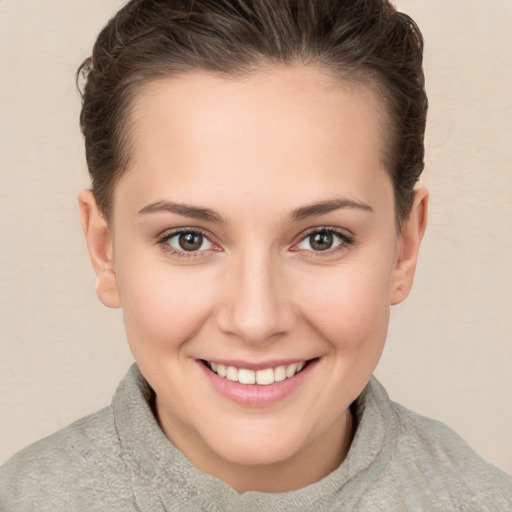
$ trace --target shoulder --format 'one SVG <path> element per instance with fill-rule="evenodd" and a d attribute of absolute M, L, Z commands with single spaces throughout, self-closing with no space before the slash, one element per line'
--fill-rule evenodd
<path fill-rule="evenodd" d="M 442 508 L 453 510 L 506 510 L 512 508 L 512 477 L 484 460 L 457 434 L 449 427 L 440 422 L 416 413 L 395 402 L 389 401 L 389 405 L 396 422 L 396 442 L 388 468 L 388 474 L 399 486 L 407 483 L 410 489 L 416 485 L 423 495 L 429 493 Z"/>
<path fill-rule="evenodd" d="M 117 438 L 112 407 L 108 407 L 81 419 L 54 434 L 31 445 L 16 454 L 0 468 L 0 510 L 34 510 L 42 511 L 51 510 L 75 510 L 74 501 L 78 500 L 83 503 L 90 502 L 90 510 L 95 510 L 95 496 L 101 495 L 107 497 L 112 494 L 112 483 L 105 475 L 122 474 L 122 468 L 117 467 L 121 462 L 119 442 Z M 69 489 L 74 489 L 70 494 Z"/>
<path fill-rule="evenodd" d="M 512 477 L 485 461 L 471 449 L 467 443 L 449 427 L 438 421 L 420 415 L 389 399 L 387 392 L 373 377 L 359 401 L 362 406 L 361 426 L 368 434 L 365 444 L 371 443 L 376 436 L 381 438 L 379 448 L 370 468 L 366 470 L 361 487 L 365 489 L 357 500 L 357 510 L 415 510 L 442 511 L 449 510 L 470 512 L 512 510 Z"/>

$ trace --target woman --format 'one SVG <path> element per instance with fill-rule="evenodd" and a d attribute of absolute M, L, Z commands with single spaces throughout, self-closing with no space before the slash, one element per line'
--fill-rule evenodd
<path fill-rule="evenodd" d="M 395 405 L 372 375 L 385 343 L 390 306 L 404 300 L 411 288 L 418 252 L 426 224 L 428 193 L 416 184 L 423 168 L 423 139 L 427 104 L 422 68 L 422 38 L 413 21 L 383 1 L 134 1 L 128 3 L 101 32 L 91 58 L 80 68 L 85 79 L 81 120 L 93 188 L 80 194 L 80 212 L 90 255 L 98 278 L 97 295 L 107 307 L 122 308 L 128 341 L 137 363 L 120 384 L 112 405 L 18 454 L 0 470 L 1 505 L 8 510 L 503 510 L 512 503 L 511 479 L 480 459 L 450 429 Z"/>

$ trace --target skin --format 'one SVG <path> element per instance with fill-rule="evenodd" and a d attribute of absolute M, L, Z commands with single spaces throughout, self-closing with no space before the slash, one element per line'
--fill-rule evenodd
<path fill-rule="evenodd" d="M 138 92 L 130 119 L 133 153 L 130 167 L 115 187 L 112 223 L 106 224 L 89 190 L 80 193 L 79 204 L 90 255 L 98 277 L 97 294 L 106 306 L 123 309 L 128 341 L 140 369 L 157 394 L 157 416 L 164 433 L 199 468 L 223 480 L 240 492 L 251 490 L 278 492 L 299 488 L 321 479 L 335 469 L 347 454 L 353 434 L 350 406 L 369 380 L 377 364 L 385 342 L 390 306 L 404 300 L 412 284 L 419 246 L 426 224 L 427 191 L 418 187 L 412 211 L 397 231 L 392 183 L 382 159 L 385 114 L 370 88 L 343 85 L 313 67 L 272 67 L 241 78 L 225 79 L 203 71 L 153 82 Z M 199 360 L 259 363 L 287 360 L 312 360 L 317 360 L 293 392 L 270 404 L 244 404 L 231 400 L 211 385 Z M 189 252 L 180 249 L 178 236 L 162 241 L 180 228 L 199 230 L 206 236 L 200 250 Z M 337 230 L 331 249 L 314 250 L 310 233 L 328 227 Z M 191 210 L 161 209 L 162 201 L 210 210 L 210 218 L 193 218 Z M 331 200 L 331 208 L 313 209 L 306 207 Z"/>

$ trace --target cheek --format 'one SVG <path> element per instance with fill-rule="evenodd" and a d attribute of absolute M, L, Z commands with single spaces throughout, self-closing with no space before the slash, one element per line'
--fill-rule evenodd
<path fill-rule="evenodd" d="M 132 268 L 130 264 L 121 266 L 118 275 L 119 290 L 128 340 L 134 352 L 140 345 L 146 349 L 164 350 L 172 346 L 177 347 L 193 335 L 209 315 L 213 302 L 214 290 L 212 286 L 205 286 L 205 282 L 211 281 L 211 277 L 197 269 L 185 268 L 174 268 L 167 264 L 153 261 L 146 266 L 137 265 Z"/>
<path fill-rule="evenodd" d="M 304 306 L 303 311 L 306 318 L 337 351 L 347 352 L 356 351 L 363 347 L 371 352 L 373 348 L 379 355 L 386 337 L 390 310 L 390 298 L 393 265 L 391 260 L 375 262 L 375 258 L 359 259 L 356 265 L 346 264 L 330 270 L 328 275 L 321 277 L 312 275 L 308 276 L 301 294 Z"/>

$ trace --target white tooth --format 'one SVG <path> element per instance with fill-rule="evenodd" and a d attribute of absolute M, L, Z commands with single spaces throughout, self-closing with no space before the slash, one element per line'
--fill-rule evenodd
<path fill-rule="evenodd" d="M 238 372 L 238 382 L 242 384 L 255 384 L 256 380 L 256 374 L 254 371 L 246 369 L 239 369 Z"/>
<path fill-rule="evenodd" d="M 226 370 L 226 378 L 231 381 L 238 382 L 238 373 L 239 373 L 237 368 L 230 366 L 228 366 Z"/>
<path fill-rule="evenodd" d="M 301 371 L 304 367 L 305 366 L 305 362 L 301 362 L 297 364 L 297 373 Z"/>
<path fill-rule="evenodd" d="M 216 372 L 217 372 L 218 367 L 217 363 L 211 362 L 210 361 L 210 366 L 213 371 Z"/>
<path fill-rule="evenodd" d="M 292 364 L 286 367 L 286 377 L 290 378 L 291 377 L 294 375 L 295 375 L 297 368 L 297 364 Z"/>
<path fill-rule="evenodd" d="M 274 370 L 271 368 L 269 368 L 264 370 L 260 370 L 256 372 L 256 383 L 260 385 L 269 385 L 273 384 L 275 380 L 274 375 Z"/>
<path fill-rule="evenodd" d="M 226 377 L 226 373 L 227 371 L 226 366 L 219 364 L 217 366 L 217 372 L 220 377 Z"/>
<path fill-rule="evenodd" d="M 277 382 L 278 382 L 282 381 L 286 379 L 286 367 L 284 366 L 280 366 L 276 368 L 275 369 L 274 373 L 275 373 L 274 377 L 274 381 Z"/>

